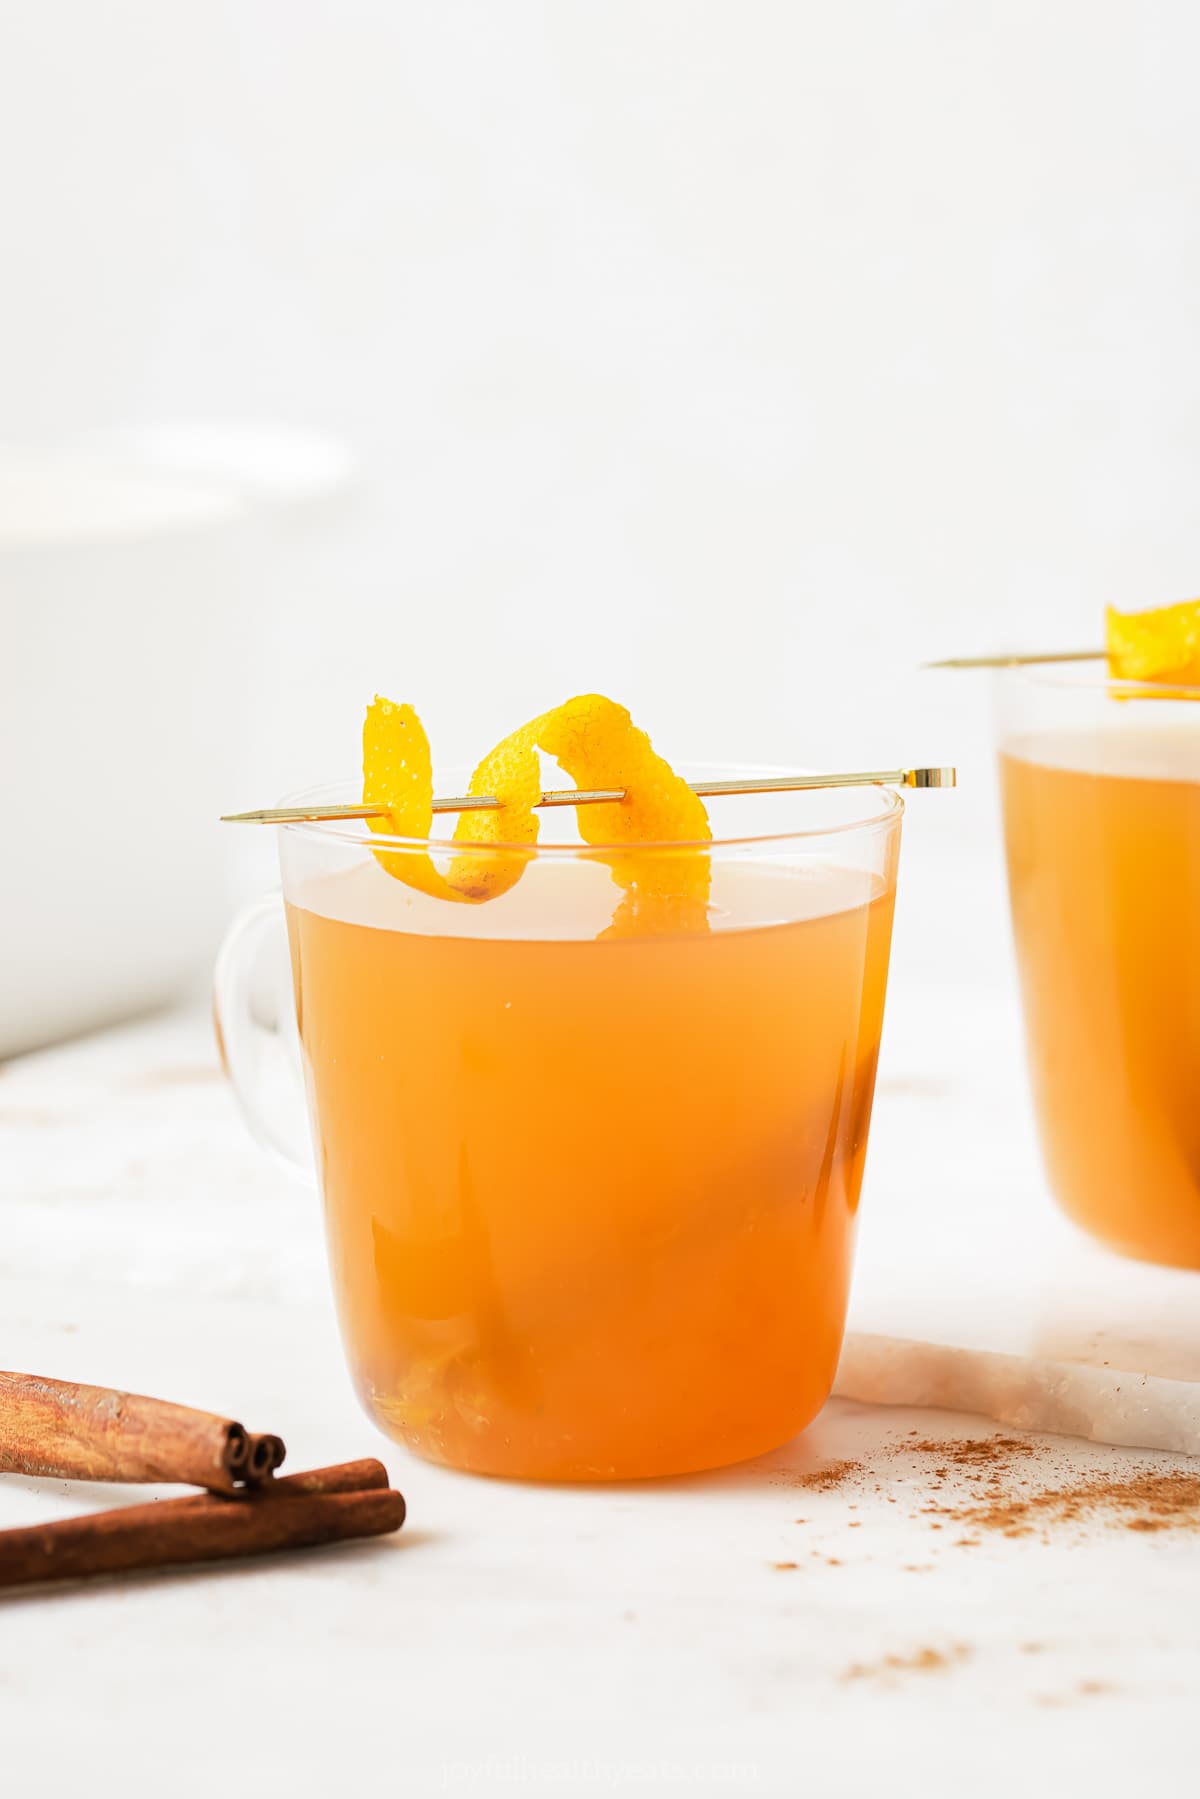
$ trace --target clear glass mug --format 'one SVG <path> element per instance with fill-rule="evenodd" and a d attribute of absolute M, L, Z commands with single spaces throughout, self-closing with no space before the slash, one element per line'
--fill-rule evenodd
<path fill-rule="evenodd" d="M 1061 1206 L 1079 1225 L 1123 1253 L 1158 1262 L 1200 1268 L 1200 704 L 1200 689 L 1153 687 L 1045 667 L 1004 672 L 997 682 L 997 730 L 1010 895 L 1033 1089 L 1049 1182 Z"/>
<path fill-rule="evenodd" d="M 710 858 L 712 894 L 707 931 L 603 938 L 620 893 L 599 851 L 574 843 L 525 847 L 520 883 L 486 905 L 451 904 L 393 880 L 373 854 L 431 858 L 444 872 L 453 846 L 370 836 L 360 822 L 301 824 L 279 829 L 283 901 L 264 901 L 233 929 L 218 961 L 216 1007 L 225 1064 L 259 1139 L 311 1176 L 271 1051 L 288 1001 L 264 995 L 273 956 L 290 981 L 336 1300 L 349 1363 L 364 1406 L 387 1432 L 426 1457 L 474 1472 L 546 1479 L 610 1479 L 673 1474 L 717 1466 L 773 1449 L 808 1423 L 828 1397 L 840 1349 L 885 997 L 903 805 L 899 794 L 871 789 L 723 801 L 744 835 L 701 845 L 636 845 L 637 860 Z M 292 797 L 291 805 L 348 799 L 345 785 Z M 694 769 L 690 779 L 751 772 Z"/>

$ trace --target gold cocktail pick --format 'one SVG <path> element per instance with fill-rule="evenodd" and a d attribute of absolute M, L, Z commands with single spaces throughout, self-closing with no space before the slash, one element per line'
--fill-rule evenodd
<path fill-rule="evenodd" d="M 996 654 L 951 658 L 926 662 L 921 665 L 923 669 L 972 669 L 1013 667 L 1043 664 L 1079 662 L 1106 659 L 1106 650 L 1076 650 L 1055 652 Z"/>
<path fill-rule="evenodd" d="M 955 767 L 925 767 L 921 768 L 832 774 L 778 776 L 759 779 L 692 783 L 692 791 L 702 798 L 790 792 L 839 787 L 886 785 L 916 789 L 953 788 L 957 783 Z M 327 806 L 270 808 L 222 816 L 221 822 L 280 824 L 362 819 L 387 816 L 387 808 L 380 805 L 336 804 Z M 619 802 L 626 797 L 623 789 L 595 790 L 567 789 L 544 791 L 536 805 L 545 808 Z M 435 814 L 499 809 L 503 802 L 491 795 L 469 795 L 433 799 L 432 809 Z"/>

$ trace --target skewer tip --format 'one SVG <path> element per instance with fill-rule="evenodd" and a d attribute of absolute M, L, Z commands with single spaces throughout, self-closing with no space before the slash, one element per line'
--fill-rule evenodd
<path fill-rule="evenodd" d="M 995 669 L 1106 660 L 1107 650 L 1087 650 L 997 653 L 947 658 L 922 662 L 919 666 L 923 670 L 972 670 Z"/>

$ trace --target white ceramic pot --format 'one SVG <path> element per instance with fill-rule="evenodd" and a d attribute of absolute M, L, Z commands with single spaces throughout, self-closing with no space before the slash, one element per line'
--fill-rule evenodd
<path fill-rule="evenodd" d="M 183 432 L 53 452 L 0 451 L 0 1058 L 153 1006 L 170 998 L 208 969 L 228 903 L 218 813 L 227 808 L 252 676 L 254 623 L 270 600 L 295 514 L 338 485 L 346 470 L 334 452 L 314 458 L 314 441 L 252 433 L 206 433 Z"/>

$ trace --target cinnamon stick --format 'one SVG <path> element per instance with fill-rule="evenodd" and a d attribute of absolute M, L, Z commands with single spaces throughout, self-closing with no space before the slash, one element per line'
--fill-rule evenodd
<path fill-rule="evenodd" d="M 253 1494 L 253 1498 L 317 1494 L 387 1489 L 390 1485 L 388 1473 L 383 1464 L 373 1457 L 301 1472 L 272 1481 L 268 1486 Z M 187 1501 L 165 1501 L 167 1505 L 181 1504 Z"/>
<path fill-rule="evenodd" d="M 389 1478 L 384 1464 L 373 1458 L 358 1460 L 301 1472 L 253 1486 L 240 1488 L 229 1494 L 202 1493 L 158 1502 L 154 1509 L 158 1515 L 168 1515 L 212 1505 L 264 1504 L 299 1497 L 389 1489 Z"/>
<path fill-rule="evenodd" d="M 402 1495 L 385 1487 L 341 1490 L 336 1470 L 313 1471 L 328 1482 L 319 1491 L 305 1490 L 303 1475 L 281 1498 L 282 1481 L 261 1492 L 245 1491 L 229 1497 L 208 1495 L 116 1509 L 43 1525 L 0 1532 L 0 1589 L 251 1556 L 391 1533 L 401 1527 L 406 1513 Z"/>
<path fill-rule="evenodd" d="M 176 1404 L 110 1389 L 0 1370 L 0 1471 L 61 1478 L 126 1482 L 176 1483 L 202 1486 L 216 1492 L 231 1492 L 238 1483 L 268 1478 L 285 1454 L 282 1440 L 273 1436 L 250 1437 L 240 1423 Z"/>
<path fill-rule="evenodd" d="M 272 1434 L 251 1435 L 247 1439 L 247 1451 L 244 1468 L 244 1479 L 251 1485 L 268 1480 L 284 1460 L 286 1453 L 285 1445 L 280 1437 Z"/>

